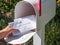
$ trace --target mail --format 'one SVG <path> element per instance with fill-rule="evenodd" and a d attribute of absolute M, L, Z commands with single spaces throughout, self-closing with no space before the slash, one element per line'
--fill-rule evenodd
<path fill-rule="evenodd" d="M 28 16 L 26 16 L 21 18 L 15 19 L 14 18 L 14 22 L 11 22 L 9 23 L 10 27 L 18 29 L 17 31 L 12 33 L 13 35 L 14 36 L 19 35 L 23 35 L 29 32 L 33 29 L 36 29 L 36 16 L 32 15 Z"/>

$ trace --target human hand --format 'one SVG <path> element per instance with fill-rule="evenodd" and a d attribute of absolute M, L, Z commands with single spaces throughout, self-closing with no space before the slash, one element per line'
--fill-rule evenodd
<path fill-rule="evenodd" d="M 4 31 L 8 32 L 13 31 L 11 32 L 18 30 L 14 28 L 11 28 L 9 25 L 3 29 Z"/>
<path fill-rule="evenodd" d="M 9 27 L 11 26 L 6 26 L 8 27 L 4 28 L 5 33 L 6 31 L 5 38 L 11 37 L 9 36 L 12 36 L 12 32 L 14 32 L 18 30 L 14 28 Z"/>

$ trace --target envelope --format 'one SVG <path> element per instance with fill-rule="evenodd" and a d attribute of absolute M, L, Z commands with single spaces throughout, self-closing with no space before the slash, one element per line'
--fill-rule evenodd
<path fill-rule="evenodd" d="M 22 43 L 28 40 L 28 39 L 30 39 L 32 35 L 34 34 L 35 32 L 32 31 L 30 30 L 36 29 L 36 17 L 34 15 L 31 15 L 31 16 L 25 16 L 26 17 L 18 18 L 18 19 L 14 19 L 14 22 L 10 22 L 10 23 L 8 23 L 11 28 L 16 28 L 16 29 L 19 29 L 16 32 L 12 32 L 13 36 L 8 38 L 8 39 L 7 38 L 5 38 L 5 41 L 11 44 L 15 44 L 14 42 L 16 42 L 16 41 L 21 41 L 16 43 L 17 45 L 18 43 Z M 21 42 L 22 40 L 23 42 Z M 29 38 L 26 37 L 29 37 Z M 22 38 L 24 38 L 22 39 Z M 29 35 L 30 35 L 30 36 Z M 24 41 L 23 41 L 24 40 Z"/>

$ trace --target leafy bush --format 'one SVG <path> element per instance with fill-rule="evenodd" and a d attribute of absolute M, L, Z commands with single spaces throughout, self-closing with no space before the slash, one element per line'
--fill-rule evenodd
<path fill-rule="evenodd" d="M 14 15 L 14 10 L 16 3 L 20 0 L 3 0 L 5 1 L 1 0 L 0 1 L 0 27 L 4 28 L 7 24 L 8 22 L 13 21 Z"/>

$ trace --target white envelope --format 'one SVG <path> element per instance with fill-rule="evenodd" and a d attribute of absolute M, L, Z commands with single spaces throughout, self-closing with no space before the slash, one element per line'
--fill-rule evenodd
<path fill-rule="evenodd" d="M 14 19 L 14 22 L 9 23 L 9 25 L 13 28 L 17 28 L 19 30 L 17 32 L 13 32 L 13 36 L 8 38 L 4 38 L 6 42 L 8 42 L 10 44 L 22 44 L 28 41 L 36 32 L 32 32 L 31 30 L 36 28 L 36 17 L 32 15 L 33 16 L 27 16 L 22 18 Z M 23 22 L 20 22 L 21 21 Z M 22 35 L 22 36 L 21 37 L 21 35 Z"/>
<path fill-rule="evenodd" d="M 10 24 L 12 28 L 15 28 L 19 30 L 15 32 L 13 32 L 13 36 L 19 35 L 23 35 L 29 32 L 33 29 L 36 29 L 36 17 L 33 15 L 29 16 L 23 17 L 22 18 L 14 19 L 14 22 L 9 23 L 9 26 Z"/>

